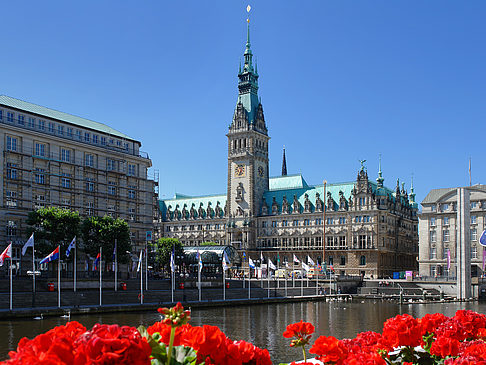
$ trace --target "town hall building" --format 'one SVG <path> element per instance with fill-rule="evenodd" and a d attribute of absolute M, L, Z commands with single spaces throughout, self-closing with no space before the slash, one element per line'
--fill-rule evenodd
<path fill-rule="evenodd" d="M 190 196 L 177 194 L 171 199 L 159 200 L 160 218 L 159 236 L 178 238 L 184 246 L 196 246 L 206 242 L 234 246 L 242 257 L 250 257 L 258 263 L 262 253 L 282 268 L 287 262 L 291 266 L 294 254 L 299 260 L 307 261 L 308 256 L 315 262 L 331 265 L 337 274 L 382 277 L 391 276 L 394 271 L 417 270 L 418 244 L 418 207 L 412 185 L 410 195 L 398 181 L 395 190 L 385 187 L 380 164 L 377 181 L 369 179 L 367 169 L 362 162 L 355 181 L 314 185 L 308 184 L 302 175 L 287 175 L 284 149 L 282 176 L 270 177 L 268 148 L 270 137 L 266 124 L 262 105 L 258 96 L 258 73 L 252 59 L 248 24 L 248 32 L 243 64 L 238 73 L 238 98 L 232 121 L 227 132 L 228 144 L 227 193 L 204 196 Z M 248 261 L 243 260 L 243 265 L 248 265 Z"/>

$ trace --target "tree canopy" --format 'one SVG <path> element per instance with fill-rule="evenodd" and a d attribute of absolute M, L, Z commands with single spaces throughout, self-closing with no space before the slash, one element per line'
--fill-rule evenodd
<path fill-rule="evenodd" d="M 174 249 L 175 257 L 175 261 L 176 265 L 180 265 L 184 260 L 184 252 L 183 247 L 181 243 L 178 239 L 172 238 L 161 238 L 152 245 L 153 252 L 152 257 L 154 268 L 159 271 L 164 269 L 170 272 L 170 258 L 172 250 Z"/>
<path fill-rule="evenodd" d="M 48 207 L 29 212 L 26 223 L 30 226 L 28 234 L 34 233 L 35 248 L 39 255 L 45 256 L 52 252 L 59 244 L 61 247 L 61 252 L 65 252 L 72 239 L 79 234 L 80 217 L 78 212 L 63 208 L 55 207 Z"/>
<path fill-rule="evenodd" d="M 117 241 L 117 254 L 118 262 L 127 263 L 129 255 L 127 252 L 131 251 L 130 231 L 127 222 L 119 218 L 115 219 L 106 215 L 102 217 L 94 216 L 86 218 L 81 225 L 81 233 L 84 245 L 84 249 L 87 254 L 94 257 L 98 254 L 100 247 L 103 247 L 102 255 L 103 260 L 107 262 L 112 262 L 115 243 L 115 238 Z"/>

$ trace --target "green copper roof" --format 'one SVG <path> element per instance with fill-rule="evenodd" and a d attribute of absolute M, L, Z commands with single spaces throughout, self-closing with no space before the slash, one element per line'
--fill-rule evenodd
<path fill-rule="evenodd" d="M 290 175 L 274 177 L 270 177 L 269 182 L 269 190 L 271 191 L 275 190 L 288 189 L 296 189 L 309 187 L 301 174 L 296 174 L 294 175 Z"/>
<path fill-rule="evenodd" d="M 17 99 L 4 95 L 0 95 L 0 105 L 22 110 L 31 113 L 73 124 L 83 128 L 87 128 L 118 137 L 135 141 L 135 139 L 116 130 L 104 124 L 55 110 Z"/>
<path fill-rule="evenodd" d="M 181 212 L 185 205 L 188 211 L 190 210 L 193 204 L 197 212 L 202 202 L 202 207 L 206 210 L 209 202 L 211 207 L 214 210 L 216 207 L 218 202 L 221 209 L 224 210 L 226 203 L 227 195 L 213 195 L 194 197 L 186 195 L 176 193 L 173 199 L 159 200 L 159 208 L 161 212 L 163 219 L 165 219 L 166 212 L 169 207 L 172 212 L 178 207 L 179 212 Z"/>

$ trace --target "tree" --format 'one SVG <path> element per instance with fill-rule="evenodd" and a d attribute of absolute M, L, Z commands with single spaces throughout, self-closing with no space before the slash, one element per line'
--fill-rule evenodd
<path fill-rule="evenodd" d="M 179 240 L 174 238 L 160 238 L 156 243 L 152 245 L 153 251 L 154 268 L 159 271 L 165 269 L 170 272 L 170 257 L 173 250 L 175 254 L 175 264 L 178 265 L 182 264 L 184 260 L 184 252 L 183 247 Z"/>
<path fill-rule="evenodd" d="M 31 227 L 28 230 L 28 234 L 34 233 L 35 247 L 40 256 L 45 256 L 52 252 L 59 244 L 61 247 L 61 257 L 65 261 L 65 252 L 72 239 L 79 234 L 80 222 L 80 217 L 78 212 L 63 208 L 55 207 L 48 207 L 36 210 L 29 213 L 26 223 Z M 69 260 L 73 259 L 71 254 Z"/>
<path fill-rule="evenodd" d="M 123 219 L 117 218 L 115 219 L 106 215 L 102 217 L 95 216 L 84 219 L 81 226 L 81 233 L 84 245 L 85 252 L 92 257 L 96 257 L 101 247 L 103 248 L 102 253 L 102 259 L 106 262 L 112 262 L 115 240 L 117 240 L 117 258 L 119 263 L 128 263 L 128 256 L 127 251 L 130 252 L 132 248 L 131 243 L 129 226 Z"/>

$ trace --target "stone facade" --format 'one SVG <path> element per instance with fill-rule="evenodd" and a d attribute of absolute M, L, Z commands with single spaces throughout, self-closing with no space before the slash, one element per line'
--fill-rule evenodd
<path fill-rule="evenodd" d="M 0 173 L 2 180 L 0 187 L 1 206 L 0 211 L 0 241 L 4 244 L 10 241 L 14 243 L 14 260 L 28 260 L 27 256 L 22 259 L 20 253 L 21 248 L 27 237 L 25 220 L 29 212 L 42 207 L 53 206 L 63 207 L 80 212 L 82 216 L 99 215 L 109 215 L 126 219 L 130 226 L 133 246 L 143 247 L 145 243 L 145 232 L 152 230 L 154 218 L 159 213 L 156 209 L 156 196 L 154 192 L 154 180 L 148 178 L 147 169 L 152 166 L 148 155 L 140 151 L 141 143 L 105 125 L 5 96 L 0 96 L 0 146 L 1 154 Z"/>
<path fill-rule="evenodd" d="M 422 212 L 419 216 L 419 273 L 423 276 L 456 277 L 457 251 L 458 244 L 457 235 L 459 228 L 457 217 L 457 188 L 432 189 L 422 202 Z M 464 188 L 469 192 L 470 209 L 469 213 L 471 274 L 476 277 L 483 273 L 483 249 L 479 242 L 480 235 L 486 227 L 486 185 L 476 185 Z M 450 268 L 448 271 L 448 253 L 450 257 Z"/>
<path fill-rule="evenodd" d="M 161 214 L 160 235 L 178 238 L 184 245 L 191 246 L 207 241 L 234 246 L 242 256 L 249 257 L 258 262 L 262 254 L 282 267 L 286 263 L 291 267 L 294 255 L 300 260 L 311 259 L 320 263 L 324 261 L 340 274 L 363 275 L 378 277 L 390 276 L 395 271 L 416 270 L 418 249 L 417 205 L 414 200 L 413 187 L 410 196 L 398 182 L 395 190 L 388 189 L 383 184 L 384 180 L 380 169 L 376 182 L 370 181 L 363 160 L 355 181 L 336 184 L 318 185 L 308 185 L 301 175 L 288 175 L 285 161 L 282 167 L 282 176 L 270 177 L 268 149 L 269 137 L 261 103 L 258 97 L 258 72 L 253 64 L 248 32 L 248 37 L 244 55 L 245 62 L 238 74 L 238 99 L 228 133 L 228 182 L 226 195 L 192 197 L 178 194 L 172 199 L 159 200 Z"/>

